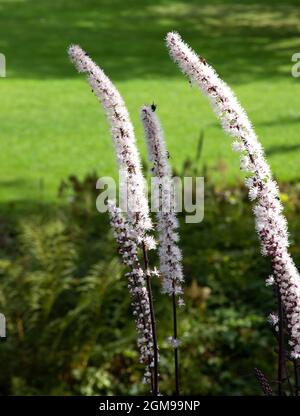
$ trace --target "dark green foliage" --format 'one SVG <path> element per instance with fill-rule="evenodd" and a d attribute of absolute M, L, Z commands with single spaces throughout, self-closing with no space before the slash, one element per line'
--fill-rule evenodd
<path fill-rule="evenodd" d="M 123 269 L 119 263 L 115 245 L 106 216 L 97 213 L 94 204 L 96 196 L 94 186 L 96 175 L 92 174 L 81 183 L 74 177 L 61 188 L 61 197 L 68 201 L 61 208 L 41 210 L 39 215 L 19 217 L 13 220 L 7 214 L 1 218 L 0 311 L 6 315 L 8 328 L 8 339 L 0 344 L 0 358 L 1 362 L 0 383 L 1 394 L 136 394 L 147 393 L 147 388 L 140 383 L 142 373 L 135 344 L 135 330 L 131 314 L 129 297 Z M 242 186 L 223 189 L 212 184 L 210 173 L 206 171 L 205 219 L 201 224 L 186 224 L 181 216 L 181 244 L 184 256 L 187 306 L 180 313 L 180 331 L 183 345 L 180 349 L 182 391 L 186 394 L 261 394 L 253 373 L 254 367 L 261 368 L 271 382 L 275 379 L 275 342 L 266 322 L 266 317 L 275 307 L 272 290 L 265 287 L 264 279 L 268 273 L 268 264 L 260 255 L 250 207 Z M 161 355 L 161 390 L 166 394 L 172 393 L 172 353 L 164 339 L 171 334 L 170 319 L 171 301 L 159 293 L 159 282 L 154 287 Z M 296 239 L 299 229 L 300 192 L 298 185 L 284 185 L 282 197 L 288 213 L 292 240 Z M 293 253 L 299 265 L 300 260 L 299 245 L 294 244 Z M 226 166 L 220 163 L 213 174 L 222 173 Z M 198 174 L 192 164 L 186 163 L 186 170 Z"/>

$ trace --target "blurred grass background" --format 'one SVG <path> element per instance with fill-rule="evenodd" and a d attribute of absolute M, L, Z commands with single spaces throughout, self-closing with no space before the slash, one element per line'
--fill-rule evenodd
<path fill-rule="evenodd" d="M 106 218 L 95 211 L 96 177 L 116 175 L 113 151 L 107 125 L 100 107 L 84 80 L 67 60 L 66 49 L 70 43 L 78 43 L 101 65 L 116 84 L 124 97 L 136 129 L 139 149 L 146 156 L 138 110 L 145 103 L 155 102 L 165 131 L 173 167 L 179 175 L 204 174 L 206 183 L 205 218 L 200 225 L 185 224 L 181 217 L 181 245 L 183 249 L 187 305 L 181 316 L 182 350 L 182 391 L 187 394 L 260 394 L 253 373 L 253 366 L 261 367 L 271 379 L 275 379 L 274 339 L 266 323 L 266 316 L 275 307 L 271 290 L 265 288 L 264 279 L 268 273 L 268 265 L 260 255 L 249 204 L 239 178 L 238 158 L 231 150 L 230 141 L 222 131 L 206 100 L 184 78 L 169 58 L 164 43 L 165 33 L 170 30 L 178 30 L 187 42 L 207 59 L 233 88 L 249 115 L 263 144 L 275 174 L 281 181 L 282 198 L 289 218 L 293 256 L 300 265 L 299 224 L 300 200 L 299 177 L 300 144 L 299 81 L 291 76 L 291 55 L 299 50 L 299 1 L 255 0 L 236 1 L 214 0 L 207 1 L 67 0 L 0 0 L 1 51 L 7 58 L 7 77 L 0 79 L 1 102 L 0 121 L 0 311 L 7 316 L 8 340 L 0 344 L 0 394 L 135 394 L 148 392 L 140 383 L 141 369 L 137 362 L 134 330 L 126 284 Z M 164 340 L 170 331 L 168 299 L 160 295 L 158 282 L 155 291 L 161 352 L 161 380 L 163 393 L 173 393 L 169 378 L 172 371 L 171 352 Z M 204 136 L 201 158 L 193 162 L 201 130 Z"/>
<path fill-rule="evenodd" d="M 232 87 L 247 110 L 264 145 L 275 173 L 283 180 L 295 179 L 299 176 L 297 170 L 300 154 L 299 113 L 298 99 L 300 91 L 299 80 L 291 76 L 291 55 L 299 50 L 299 26 L 300 12 L 297 1 L 256 1 L 196 0 L 186 1 L 86 0 L 80 1 L 58 0 L 54 2 L 46 0 L 0 0 L 0 22 L 3 34 L 0 41 L 0 51 L 7 56 L 7 78 L 1 79 L 1 153 L 0 157 L 1 175 L 0 200 L 4 202 L 15 200 L 54 200 L 59 181 L 70 174 L 82 176 L 93 169 L 105 176 L 115 172 L 114 157 L 108 130 L 102 111 L 82 76 L 78 75 L 68 60 L 66 50 L 70 43 L 79 43 L 107 73 L 117 85 L 129 108 L 136 130 L 140 150 L 145 153 L 138 110 L 143 104 L 155 101 L 166 133 L 173 164 L 179 166 L 193 151 L 200 129 L 204 129 L 206 138 L 203 153 L 206 162 L 212 164 L 219 159 L 226 159 L 230 166 L 228 180 L 232 180 L 238 169 L 238 163 L 206 100 L 184 78 L 169 58 L 163 39 L 169 30 L 178 30 L 187 42 L 207 59 Z"/>

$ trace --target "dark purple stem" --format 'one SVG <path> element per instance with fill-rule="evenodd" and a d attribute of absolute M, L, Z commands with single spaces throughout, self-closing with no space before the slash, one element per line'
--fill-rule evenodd
<path fill-rule="evenodd" d="M 178 351 L 178 346 L 175 346 L 174 351 L 174 360 L 175 380 L 175 392 L 176 396 L 179 396 L 179 372 Z M 174 292 L 173 291 L 172 297 L 173 317 L 173 334 L 174 340 L 177 340 L 177 311 L 176 306 L 177 308 L 176 301 L 176 296 Z"/>

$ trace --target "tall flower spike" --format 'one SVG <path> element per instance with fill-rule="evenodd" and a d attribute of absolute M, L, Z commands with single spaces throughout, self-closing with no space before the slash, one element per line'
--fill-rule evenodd
<path fill-rule="evenodd" d="M 119 253 L 121 256 L 123 264 L 129 267 L 131 271 L 126 274 L 128 281 L 128 287 L 131 297 L 133 312 L 135 319 L 138 338 L 138 346 L 140 353 L 140 362 L 145 365 L 144 381 L 153 383 L 153 378 L 152 374 L 154 363 L 154 358 L 153 339 L 151 321 L 149 300 L 144 273 L 138 258 L 138 247 L 135 239 L 132 235 L 132 230 L 128 223 L 123 216 L 119 208 L 117 208 L 113 202 L 109 200 L 108 207 L 111 224 L 114 231 L 115 237 L 119 247 Z"/>
<path fill-rule="evenodd" d="M 150 315 L 152 339 L 150 347 L 154 350 L 153 354 L 154 358 L 151 362 L 151 368 L 153 368 L 152 379 L 152 391 L 154 395 L 158 395 L 158 350 L 156 334 L 156 327 L 150 280 L 149 275 L 147 255 L 147 250 L 154 247 L 154 241 L 148 236 L 146 236 L 146 232 L 152 228 L 145 188 L 145 182 L 142 173 L 139 155 L 136 147 L 133 127 L 123 100 L 118 91 L 106 75 L 79 46 L 73 45 L 68 50 L 71 61 L 73 61 L 78 71 L 86 73 L 88 82 L 96 96 L 102 104 L 108 121 L 110 125 L 121 177 L 126 183 L 126 192 L 121 188 L 123 200 L 126 204 L 127 219 L 123 221 L 126 228 L 121 230 L 120 250 L 124 262 L 124 256 L 130 259 L 129 253 L 127 251 L 127 244 L 132 245 L 134 241 L 143 249 L 144 260 L 147 266 L 143 272 L 147 285 L 147 292 Z M 136 283 L 132 276 L 128 276 L 131 287 L 129 291 L 139 290 L 139 287 L 134 286 Z M 112 219 L 112 225 L 115 226 L 123 217 L 118 216 L 118 221 L 114 222 L 113 220 L 117 213 L 114 209 Z M 123 237 L 124 232 L 127 236 L 124 241 Z M 137 245 L 133 250 L 137 250 Z M 130 232 L 130 236 L 126 234 Z M 124 204 L 122 208 L 124 211 Z"/>
<path fill-rule="evenodd" d="M 158 118 L 154 112 L 156 107 L 144 106 L 141 110 L 141 118 L 144 128 L 145 135 L 148 145 L 148 156 L 153 165 L 152 171 L 158 193 L 157 228 L 159 235 L 160 244 L 159 248 L 160 268 L 163 280 L 163 291 L 172 297 L 173 319 L 173 337 L 169 337 L 170 343 L 174 349 L 175 387 L 176 395 L 179 395 L 179 375 L 178 348 L 180 344 L 177 334 L 177 304 L 182 307 L 184 304 L 182 297 L 183 293 L 182 284 L 184 280 L 182 271 L 181 258 L 181 251 L 177 244 L 179 237 L 176 231 L 178 224 L 175 211 L 175 194 L 172 179 L 172 172 L 168 160 L 168 153 L 166 148 L 162 130 Z"/>
<path fill-rule="evenodd" d="M 152 228 L 147 199 L 145 193 L 145 185 L 142 173 L 139 155 L 136 147 L 134 131 L 129 115 L 123 100 L 119 92 L 110 80 L 105 74 L 80 47 L 76 45 L 71 45 L 68 51 L 71 60 L 75 65 L 78 71 L 87 74 L 87 80 L 93 91 L 103 106 L 109 124 L 110 124 L 112 137 L 115 148 L 117 161 L 119 166 L 121 175 L 126 178 L 127 192 L 128 218 L 134 228 L 139 239 L 142 239 L 146 231 Z"/>
<path fill-rule="evenodd" d="M 178 241 L 179 237 L 176 231 L 178 224 L 174 207 L 175 201 L 174 190 L 172 184 L 172 172 L 168 160 L 168 153 L 166 148 L 162 130 L 157 116 L 150 106 L 144 106 L 141 110 L 141 117 L 148 146 L 148 155 L 149 159 L 153 164 L 152 173 L 158 185 L 161 189 L 158 196 L 160 198 L 157 215 L 157 228 L 159 235 L 160 245 L 159 249 L 160 265 L 160 269 L 163 279 L 163 291 L 171 296 L 173 294 L 179 298 L 181 305 L 183 300 L 180 297 L 183 292 L 182 288 L 183 278 L 181 259 L 182 258 L 181 251 L 178 246 Z"/>
<path fill-rule="evenodd" d="M 300 276 L 288 252 L 288 235 L 286 221 L 282 213 L 282 206 L 280 202 L 278 187 L 272 177 L 270 169 L 265 159 L 263 150 L 247 117 L 231 90 L 218 76 L 214 70 L 203 58 L 199 57 L 185 44 L 177 33 L 172 32 L 167 35 L 167 44 L 172 59 L 177 63 L 180 68 L 200 89 L 209 99 L 213 108 L 221 123 L 224 130 L 234 137 L 234 149 L 241 152 L 241 169 L 249 173 L 245 183 L 249 190 L 249 198 L 256 201 L 253 211 L 255 216 L 257 232 L 261 242 L 262 253 L 271 259 L 274 279 L 279 289 L 288 326 L 292 358 L 300 358 Z"/>

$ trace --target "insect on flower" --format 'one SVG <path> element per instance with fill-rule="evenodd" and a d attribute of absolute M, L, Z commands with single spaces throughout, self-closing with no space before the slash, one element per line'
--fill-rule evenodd
<path fill-rule="evenodd" d="M 157 105 L 153 102 L 151 105 L 151 109 L 154 113 L 157 107 Z"/>

